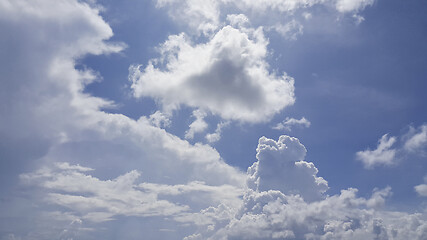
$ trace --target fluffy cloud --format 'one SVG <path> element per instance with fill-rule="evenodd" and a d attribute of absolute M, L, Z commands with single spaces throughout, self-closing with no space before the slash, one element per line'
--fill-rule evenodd
<path fill-rule="evenodd" d="M 414 187 L 416 192 L 420 195 L 423 196 L 427 196 L 427 184 L 422 184 L 418 185 Z"/>
<path fill-rule="evenodd" d="M 364 151 L 360 151 L 356 153 L 356 159 L 362 161 L 366 168 L 372 168 L 378 165 L 391 165 L 395 164 L 396 158 L 396 151 L 398 150 L 392 148 L 395 143 L 397 139 L 396 137 L 389 137 L 387 133 L 381 137 L 378 143 L 377 149 L 373 150 L 368 149 Z"/>
<path fill-rule="evenodd" d="M 410 126 L 408 131 L 404 134 L 400 136 L 396 137 L 389 137 L 388 134 L 383 135 L 379 141 L 377 149 L 373 150 L 368 149 L 364 151 L 360 151 L 356 153 L 356 159 L 361 160 L 366 168 L 372 168 L 376 166 L 383 165 L 392 165 L 396 164 L 399 159 L 407 159 L 413 157 L 425 156 L 427 149 L 427 124 L 423 124 L 417 128 Z"/>
<path fill-rule="evenodd" d="M 291 131 L 291 130 L 293 126 L 299 126 L 308 128 L 311 124 L 310 120 L 309 122 L 305 117 L 303 117 L 300 119 L 291 118 L 287 117 L 283 122 L 277 124 L 277 125 L 273 127 L 273 129 L 280 130 L 284 130 Z"/>
<path fill-rule="evenodd" d="M 318 171 L 314 164 L 304 161 L 306 150 L 304 146 L 295 138 L 283 135 L 277 141 L 263 137 L 259 139 L 256 156 L 258 160 L 248 170 L 248 185 L 251 189 L 261 191 L 278 190 L 285 194 L 299 194 L 307 201 L 312 201 L 321 199 L 324 193 L 328 188 L 327 182 L 322 178 L 317 176 Z"/>
<path fill-rule="evenodd" d="M 199 133 L 205 131 L 208 126 L 204 119 L 207 115 L 207 114 L 202 111 L 198 110 L 194 110 L 192 115 L 196 118 L 190 125 L 189 128 L 190 129 L 186 131 L 185 136 L 186 139 L 193 139 L 195 133 Z"/>
<path fill-rule="evenodd" d="M 222 129 L 230 124 L 229 122 L 222 122 L 217 124 L 217 127 L 214 133 L 210 133 L 205 136 L 205 138 L 209 143 L 213 143 L 219 141 L 221 138 Z"/>
<path fill-rule="evenodd" d="M 247 31 L 237 29 L 230 26 L 226 26 L 217 32 L 207 43 L 193 44 L 184 34 L 171 36 L 160 48 L 161 57 L 150 61 L 146 67 L 134 66 L 130 67 L 130 79 L 132 83 L 132 88 L 136 97 L 148 96 L 157 99 L 166 111 L 177 109 L 181 104 L 218 115 L 227 120 L 235 120 L 245 122 L 259 122 L 267 120 L 287 106 L 294 104 L 294 80 L 285 74 L 279 76 L 268 71 L 268 65 L 265 60 L 267 53 L 267 41 L 264 37 L 262 29 L 247 29 Z"/>
<path fill-rule="evenodd" d="M 427 223 L 425 215 L 382 211 L 384 210 L 369 207 L 369 202 L 385 196 L 374 196 L 368 199 L 356 197 L 357 189 L 341 190 L 341 194 L 329 197 L 319 202 L 307 203 L 297 196 L 285 195 L 277 191 L 259 192 L 248 192 L 244 199 L 244 203 L 238 214 L 224 227 L 206 233 L 207 237 L 211 233 L 210 237 L 204 239 L 403 239 L 424 239 L 427 235 Z M 389 190 L 385 189 L 386 195 Z"/>
<path fill-rule="evenodd" d="M 162 238 L 158 235 L 170 231 L 170 236 L 162 239 L 180 238 L 188 235 L 187 239 L 252 239 L 285 238 L 318 239 L 386 239 L 426 239 L 427 229 L 425 213 L 410 214 L 380 210 L 391 189 L 376 190 L 369 199 L 356 197 L 356 189 L 343 190 L 340 195 L 326 196 L 327 182 L 317 175 L 317 168 L 304 160 L 306 149 L 296 138 L 283 136 L 276 140 L 260 138 L 256 161 L 246 175 L 223 161 L 217 151 L 209 146 L 201 144 L 193 145 L 159 128 L 167 126 L 169 119 L 168 111 L 155 113 L 148 117 L 144 116 L 136 121 L 120 114 L 109 114 L 100 109 L 113 105 L 110 101 L 83 93 L 85 85 L 97 79 L 97 73 L 90 70 L 79 70 L 75 68 L 76 61 L 87 54 L 108 54 L 120 51 L 125 45 L 106 42 L 112 35 L 112 31 L 95 7 L 78 0 L 48 1 L 16 1 L 0 0 L 0 29 L 2 33 L 0 49 L 8 58 L 1 60 L 0 102 L 1 173 L 0 238 L 9 239 L 133 239 L 143 236 L 149 239 Z M 266 42 L 259 31 L 225 27 L 205 44 L 192 44 L 182 36 L 176 36 L 184 50 L 167 50 L 173 53 L 205 53 L 208 60 L 217 60 L 210 67 L 222 68 L 225 63 L 236 62 L 244 66 L 230 66 L 246 78 L 238 78 L 231 90 L 240 89 L 240 80 L 255 84 L 243 89 L 255 89 L 271 94 L 272 88 L 284 87 L 288 105 L 293 99 L 292 83 L 286 76 L 280 77 L 269 73 L 264 59 Z M 244 114 L 235 116 L 229 112 L 224 118 L 246 121 L 262 121 L 283 106 L 274 102 L 268 112 L 241 101 L 250 99 L 243 95 L 234 99 L 229 91 L 218 96 L 199 85 L 189 91 L 202 90 L 211 98 L 224 96 L 236 106 L 243 105 L 244 112 L 265 114 L 259 118 Z M 213 109 L 203 109 L 212 102 L 190 106 L 220 114 L 220 107 L 229 107 L 225 100 Z M 158 59 L 167 64 L 173 63 L 175 55 L 162 54 L 168 59 Z M 19 178 L 23 185 L 15 186 L 18 173 L 22 173 Z M 272 82 L 278 85 L 259 89 L 257 84 L 269 86 Z M 203 69 L 208 76 L 216 72 Z M 211 50 L 198 52 L 198 48 Z M 246 188 L 245 179 L 250 186 Z M 264 98 L 267 103 L 272 99 Z"/>
<path fill-rule="evenodd" d="M 415 128 L 411 126 L 407 134 L 403 137 L 405 142 L 403 148 L 407 151 L 413 153 L 419 153 L 425 151 L 427 148 L 427 124 L 424 124 L 419 127 Z"/>
<path fill-rule="evenodd" d="M 163 113 L 159 111 L 156 111 L 156 112 L 150 115 L 148 119 L 149 121 L 152 125 L 160 128 L 161 127 L 169 127 L 171 123 L 170 116 L 167 114 Z"/>
<path fill-rule="evenodd" d="M 340 194 L 331 196 L 321 194 L 328 188 L 325 180 L 317 178 L 314 173 L 306 174 L 293 165 L 304 161 L 305 148 L 297 139 L 282 135 L 277 142 L 271 139 L 261 138 L 257 154 L 258 162 L 248 169 L 248 181 L 249 189 L 246 190 L 240 207 L 235 209 L 222 206 L 201 211 L 197 219 L 204 219 L 205 228 L 199 228 L 199 231 L 184 239 L 307 239 L 424 239 L 427 235 L 427 216 L 425 212 L 411 214 L 403 212 L 396 212 L 385 210 L 386 199 L 392 195 L 390 186 L 373 192 L 370 198 L 357 197 L 358 190 L 353 188 L 342 190 Z M 311 196 L 314 201 L 306 200 L 307 196 Z M 303 192 L 307 188 L 311 192 Z M 256 172 L 265 171 L 261 174 Z"/>
<path fill-rule="evenodd" d="M 427 197 L 427 176 L 425 176 L 424 179 L 424 184 L 421 184 L 414 187 L 415 191 L 421 196 Z"/>

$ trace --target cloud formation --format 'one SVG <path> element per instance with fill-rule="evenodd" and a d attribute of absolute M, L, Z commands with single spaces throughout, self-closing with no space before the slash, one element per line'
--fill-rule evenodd
<path fill-rule="evenodd" d="M 193 44 L 185 34 L 173 35 L 159 48 L 161 58 L 152 59 L 144 69 L 141 65 L 131 67 L 129 77 L 132 83 L 132 87 L 135 97 L 152 97 L 162 104 L 164 110 L 169 111 L 178 109 L 180 105 L 184 105 L 217 115 L 226 120 L 234 120 L 244 122 L 259 122 L 266 121 L 284 108 L 294 103 L 294 80 L 284 73 L 280 76 L 268 71 L 268 65 L 266 59 L 268 42 L 265 38 L 262 29 L 237 29 L 231 26 L 226 26 L 220 29 L 207 43 Z"/>
<path fill-rule="evenodd" d="M 200 212 L 202 216 L 211 220 L 205 227 L 184 239 L 403 239 L 409 238 L 421 240 L 427 236 L 427 216 L 425 212 L 411 214 L 403 212 L 395 212 L 386 210 L 385 206 L 387 198 L 392 194 L 390 187 L 374 190 L 370 198 L 357 197 L 358 190 L 353 188 L 342 190 L 340 194 L 330 196 L 322 194 L 327 188 L 326 180 L 317 179 L 313 172 L 309 174 L 303 174 L 292 164 L 301 163 L 306 149 L 297 139 L 282 135 L 277 142 L 273 140 L 262 137 L 259 144 L 257 156 L 258 162 L 248 169 L 248 183 L 249 189 L 246 190 L 239 208 L 228 208 L 223 206 Z M 254 178 L 254 172 L 266 167 L 263 174 L 257 174 L 258 178 Z M 307 196 L 311 196 L 311 202 L 306 200 Z M 310 188 L 310 192 L 303 191 Z M 273 168 L 280 169 L 274 172 Z"/>
<path fill-rule="evenodd" d="M 86 237 L 90 236 L 90 232 L 84 232 L 86 226 L 96 226 L 106 221 L 117 221 L 122 217 L 133 217 L 146 218 L 155 216 L 175 221 L 173 230 L 179 235 L 187 232 L 185 239 L 398 239 L 409 239 L 422 240 L 427 236 L 427 213 L 416 213 L 394 212 L 385 210 L 386 199 L 392 194 L 390 187 L 374 190 L 370 198 L 357 197 L 357 189 L 342 190 L 340 194 L 329 196 L 323 194 L 327 187 L 326 181 L 317 177 L 313 173 L 307 174 L 291 164 L 304 163 L 305 147 L 295 138 L 281 136 L 278 141 L 262 137 L 259 142 L 257 157 L 258 161 L 247 172 L 249 188 L 226 185 L 211 186 L 203 182 L 195 181 L 184 184 L 160 184 L 141 181 L 139 172 L 132 171 L 111 180 L 102 180 L 89 174 L 94 169 L 62 162 L 49 167 L 45 167 L 35 172 L 21 175 L 21 181 L 44 193 L 44 198 L 38 200 L 40 204 L 66 207 L 67 212 L 51 212 L 50 217 L 55 215 L 61 219 L 70 219 L 78 225 L 73 229 L 75 236 Z M 197 225 L 197 231 L 192 233 L 184 228 L 189 225 Z M 272 167 L 281 166 L 278 171 L 272 172 Z M 253 181 L 255 174 L 258 181 Z"/>
<path fill-rule="evenodd" d="M 342 190 L 339 195 L 327 196 L 327 181 L 318 176 L 318 171 L 314 164 L 305 161 L 306 148 L 295 137 L 281 136 L 277 141 L 264 137 L 259 140 L 256 161 L 248 170 L 247 174 L 225 163 L 215 148 L 202 144 L 192 144 L 160 128 L 169 125 L 169 114 L 160 112 L 134 120 L 124 115 L 107 113 L 101 110 L 114 104 L 110 101 L 84 93 L 85 86 L 98 78 L 95 71 L 75 69 L 76 61 L 88 54 L 113 54 L 124 48 L 124 44 L 107 42 L 113 33 L 95 6 L 77 0 L 49 1 L 16 1 L 0 0 L 0 28 L 2 44 L 0 49 L 7 54 L 7 59 L 2 58 L 0 89 L 0 124 L 2 164 L 20 162 L 23 167 L 16 170 L 6 164 L 1 168 L 2 186 L 1 196 L 0 239 L 108 239 L 159 238 L 160 233 L 171 232 L 169 239 L 284 239 L 427 239 L 427 214 L 385 211 L 386 198 L 392 193 L 390 188 L 374 191 L 370 198 L 357 197 L 357 189 Z M 226 119 L 248 122 L 263 121 L 293 102 L 293 86 L 290 77 L 269 72 L 265 61 L 266 41 L 261 30 L 244 28 L 245 19 L 240 16 L 231 26 L 221 27 L 212 39 L 203 44 L 194 44 L 183 35 L 170 38 L 164 60 L 159 57 L 158 75 L 173 76 L 181 70 L 167 67 L 181 56 L 178 66 L 189 56 L 206 61 L 201 73 L 185 78 L 178 73 L 177 78 L 188 80 L 197 79 L 195 86 L 182 82 L 175 86 L 164 85 L 171 93 L 175 93 L 179 103 L 217 114 Z M 424 127 L 415 129 L 406 138 L 408 152 L 424 149 Z M 206 95 L 208 102 L 194 103 L 173 91 L 185 86 L 192 95 L 199 91 Z M 213 70 L 234 70 L 231 87 Z M 175 100 L 165 101 L 166 95 L 152 95 L 165 105 L 165 110 L 176 109 Z M 217 125 L 216 136 L 207 139 L 217 139 L 225 123 Z M 200 75 L 219 80 L 213 82 L 199 81 Z M 15 185 L 18 174 L 24 172 L 19 175 L 20 184 L 10 191 L 9 187 Z M 424 186 L 414 188 L 422 196 Z M 211 93 L 212 89 L 226 92 Z M 243 94 L 234 96 L 242 88 Z"/>
<path fill-rule="evenodd" d="M 287 117 L 284 121 L 279 123 L 275 126 L 274 125 L 273 129 L 280 130 L 284 130 L 291 131 L 294 126 L 306 127 L 306 128 L 310 127 L 311 123 L 311 122 L 304 117 L 303 117 L 300 119 L 291 118 Z"/>
<path fill-rule="evenodd" d="M 421 184 L 414 187 L 415 190 L 420 196 L 427 197 L 427 176 L 425 176 L 424 179 L 424 184 Z"/>
<path fill-rule="evenodd" d="M 65 209 L 70 209 L 89 219 L 105 220 L 117 215 L 162 215 L 170 206 L 173 213 L 186 209 L 185 204 L 171 205 L 167 201 L 159 200 L 152 203 L 167 206 L 162 210 L 154 208 L 149 204 L 150 195 L 135 190 L 134 182 L 137 177 L 155 184 L 185 184 L 198 181 L 209 186 L 227 185 L 237 187 L 243 186 L 245 177 L 241 171 L 225 163 L 215 149 L 201 144 L 192 145 L 160 128 L 167 123 L 167 116 L 159 113 L 148 117 L 143 116 L 137 121 L 120 114 L 110 114 L 101 110 L 115 103 L 83 92 L 86 85 L 98 79 L 98 74 L 90 69 L 75 69 L 76 61 L 88 54 L 111 54 L 121 51 L 126 45 L 107 41 L 113 34 L 112 30 L 99 14 L 99 9 L 82 1 L 71 0 L 57 1 L 14 1 L 0 0 L 0 31 L 9 33 L 1 36 L 1 48 L 8 58 L 1 58 L 0 105 L 0 123 L 2 169 L 1 194 L 1 238 L 10 233 L 16 238 L 29 239 L 53 239 L 66 229 L 82 230 L 79 218 Z M 25 197 L 17 196 L 8 190 L 20 187 L 16 175 L 38 168 L 42 170 L 24 175 L 22 179 L 46 190 L 36 192 Z M 57 205 L 53 212 L 45 205 L 35 208 L 32 203 L 41 200 Z M 129 198 L 122 202 L 117 198 L 125 191 L 130 192 Z M 92 168 L 97 177 L 86 174 Z M 135 197 L 144 202 L 143 206 L 138 205 Z M 23 224 L 13 224 L 9 219 L 13 219 Z M 56 166 L 51 170 L 43 170 L 50 165 Z M 66 163 L 54 165 L 58 161 Z M 22 214 L 24 205 L 26 214 Z M 26 192 L 32 192 L 31 187 Z"/>
<path fill-rule="evenodd" d="M 396 158 L 396 149 L 392 148 L 396 141 L 396 137 L 389 137 L 388 134 L 384 134 L 378 142 L 378 147 L 374 150 L 367 149 L 367 150 L 356 152 L 356 159 L 363 162 L 364 166 L 369 169 L 371 169 L 378 165 L 391 165 L 395 164 Z"/>
<path fill-rule="evenodd" d="M 403 137 L 405 142 L 404 143 L 403 148 L 407 151 L 411 153 L 424 153 L 427 149 L 427 124 L 424 124 L 417 128 L 412 127 L 414 126 L 410 126 L 410 128 L 407 134 Z"/>
<path fill-rule="evenodd" d="M 396 165 L 400 159 L 407 159 L 411 157 L 426 156 L 427 150 L 427 124 L 423 124 L 417 128 L 410 126 L 406 133 L 398 137 L 390 137 L 386 134 L 382 136 L 378 143 L 377 149 L 373 150 L 368 149 L 364 151 L 360 151 L 356 153 L 356 159 L 362 161 L 365 167 L 371 169 L 377 166 L 386 165 L 390 166 L 392 165 Z"/>
<path fill-rule="evenodd" d="M 192 116 L 196 118 L 189 126 L 189 128 L 185 133 L 185 138 L 188 139 L 193 139 L 195 133 L 199 133 L 205 131 L 208 126 L 208 125 L 204 120 L 204 119 L 207 115 L 207 114 L 200 110 L 195 110 L 194 112 L 193 110 Z"/>
<path fill-rule="evenodd" d="M 313 163 L 305 162 L 306 148 L 295 138 L 284 135 L 282 135 L 277 142 L 271 139 L 264 137 L 260 138 L 257 150 L 257 156 L 258 161 L 248 168 L 248 185 L 251 189 L 259 191 L 278 190 L 285 194 L 301 195 L 307 201 L 313 201 L 322 199 L 324 193 L 328 188 L 327 182 L 322 178 L 317 176 L 318 170 Z"/>
<path fill-rule="evenodd" d="M 221 138 L 222 129 L 230 124 L 230 122 L 221 122 L 217 124 L 217 128 L 216 128 L 215 132 L 207 134 L 206 133 L 205 139 L 210 143 L 214 143 L 220 140 Z"/>
<path fill-rule="evenodd" d="M 376 0 L 267 0 L 261 1 L 239 0 L 232 1 L 228 0 L 210 0 L 202 2 L 191 0 L 157 0 L 157 7 L 167 9 L 171 17 L 182 24 L 186 25 L 198 34 L 202 34 L 209 35 L 223 25 L 225 19 L 222 19 L 222 12 L 235 12 L 249 16 L 249 20 L 256 22 L 261 22 L 257 19 L 264 19 L 267 15 L 270 20 L 273 19 L 274 23 L 260 24 L 260 26 L 271 27 L 275 27 L 282 34 L 289 39 L 293 39 L 296 35 L 288 35 L 291 26 L 293 32 L 298 34 L 303 29 L 301 24 L 295 25 L 295 20 L 290 21 L 285 26 L 282 21 L 284 16 L 295 16 L 297 11 L 303 11 L 304 15 L 310 14 L 312 7 L 319 6 L 325 7 L 333 10 L 340 14 L 344 14 L 351 13 L 356 14 L 368 6 L 373 4 Z"/>

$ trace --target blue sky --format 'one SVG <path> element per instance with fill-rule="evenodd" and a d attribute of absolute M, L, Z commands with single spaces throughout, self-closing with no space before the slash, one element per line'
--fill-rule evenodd
<path fill-rule="evenodd" d="M 426 101 L 427 51 L 426 6 L 421 1 L 349 0 L 295 0 L 238 1 L 214 0 L 202 2 L 189 0 L 97 1 L 0 0 L 1 100 L 0 118 L 1 196 L 0 239 L 337 239 L 426 239 L 427 235 L 427 120 Z"/>

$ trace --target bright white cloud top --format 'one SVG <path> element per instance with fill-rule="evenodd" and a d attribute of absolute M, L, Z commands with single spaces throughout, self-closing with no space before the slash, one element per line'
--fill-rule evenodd
<path fill-rule="evenodd" d="M 427 239 L 427 212 L 415 207 L 407 208 L 389 207 L 388 203 L 395 193 L 393 183 L 379 184 L 378 188 L 360 191 L 352 187 L 339 187 L 333 163 L 329 167 L 310 153 L 303 144 L 311 138 L 280 135 L 271 129 L 271 122 L 285 120 L 276 126 L 276 130 L 289 130 L 299 126 L 307 128 L 312 124 L 304 117 L 300 119 L 289 118 L 287 111 L 297 102 L 297 81 L 276 65 L 272 47 L 275 31 L 282 40 L 295 45 L 304 34 L 305 25 L 319 14 L 350 20 L 374 4 L 374 0 L 298 0 L 232 1 L 224 0 L 192 1 L 158 0 L 151 3 L 177 23 L 165 31 L 170 35 L 157 46 L 157 55 L 146 56 L 147 63 L 126 65 L 122 79 L 125 86 L 127 78 L 132 82 L 126 89 L 132 101 L 140 104 L 148 99 L 156 104 L 144 114 L 136 111 L 129 115 L 120 113 L 119 103 L 97 95 L 90 85 L 107 77 L 84 63 L 88 56 L 112 58 L 125 55 L 132 51 L 131 39 L 113 38 L 113 30 L 120 33 L 121 17 L 108 22 L 109 10 L 103 1 L 55 0 L 0 0 L 0 154 L 1 160 L 0 239 L 260 239 Z M 376 149 L 357 152 L 356 156 L 367 169 L 384 165 L 395 166 L 401 161 L 408 165 L 425 161 L 427 138 L 427 124 L 421 124 L 396 137 L 383 135 Z M 251 156 L 244 165 L 244 157 L 225 159 L 230 149 L 239 149 L 246 141 L 243 133 L 258 130 L 266 131 L 266 135 L 249 135 L 257 147 L 243 150 Z M 427 196 L 425 172 L 417 172 L 418 182 L 408 188 L 419 200 Z M 320 166 L 332 175 L 329 183 Z M 332 134 L 322 137 L 323 142 L 333 138 Z M 360 167 L 362 173 L 369 172 Z"/>

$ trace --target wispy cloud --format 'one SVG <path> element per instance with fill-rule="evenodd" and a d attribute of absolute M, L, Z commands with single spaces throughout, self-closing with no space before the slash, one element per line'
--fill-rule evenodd
<path fill-rule="evenodd" d="M 312 122 L 308 121 L 305 117 L 303 117 L 300 119 L 291 118 L 287 117 L 284 121 L 279 123 L 273 127 L 273 129 L 280 130 L 284 130 L 291 131 L 293 127 L 303 127 L 307 128 L 310 127 L 311 123 Z"/>

